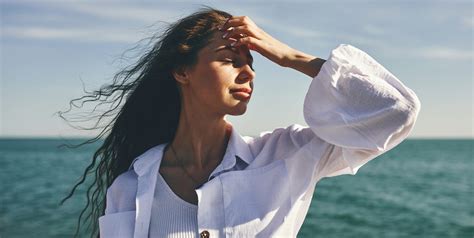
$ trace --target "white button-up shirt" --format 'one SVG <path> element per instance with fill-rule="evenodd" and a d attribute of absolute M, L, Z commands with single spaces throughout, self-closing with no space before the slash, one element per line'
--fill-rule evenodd
<path fill-rule="evenodd" d="M 345 174 L 355 174 L 360 167 L 372 159 L 394 147 L 407 137 L 413 127 L 420 109 L 420 103 L 415 93 L 366 53 L 352 46 L 343 44 L 334 49 L 316 77 L 312 80 L 304 102 L 304 116 L 309 128 L 294 124 L 286 128 L 278 128 L 271 132 L 266 132 L 255 138 L 242 136 L 233 129 L 223 160 L 211 175 L 209 181 L 196 190 L 198 197 L 198 233 L 212 237 L 296 237 L 308 211 L 315 187 L 322 178 Z M 99 219 L 101 237 L 148 237 L 152 205 L 156 181 L 165 143 L 154 147 L 135 159 L 132 168 L 118 177 L 108 189 L 105 215 Z"/>

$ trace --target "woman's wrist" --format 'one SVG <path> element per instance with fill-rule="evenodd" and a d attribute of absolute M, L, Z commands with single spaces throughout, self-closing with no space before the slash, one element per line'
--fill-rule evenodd
<path fill-rule="evenodd" d="M 303 73 L 313 78 L 318 74 L 321 68 L 325 61 L 325 60 L 305 53 L 297 50 L 292 49 L 292 51 L 283 59 L 282 66 L 291 68 Z"/>

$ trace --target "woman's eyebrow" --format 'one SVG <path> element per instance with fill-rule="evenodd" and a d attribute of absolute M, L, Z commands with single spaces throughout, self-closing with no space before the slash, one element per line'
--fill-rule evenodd
<path fill-rule="evenodd" d="M 215 51 L 216 52 L 222 51 L 224 50 L 228 50 L 238 55 L 239 53 L 237 48 L 233 47 L 232 47 L 229 45 L 225 45 L 225 46 L 217 48 Z M 246 55 L 251 65 L 253 62 L 253 58 L 251 54 L 249 53 L 247 54 Z"/>
<path fill-rule="evenodd" d="M 229 45 L 225 45 L 224 47 L 220 47 L 215 50 L 215 52 L 218 52 L 224 50 L 229 50 L 233 52 L 238 54 L 238 50 L 234 47 L 232 47 Z"/>

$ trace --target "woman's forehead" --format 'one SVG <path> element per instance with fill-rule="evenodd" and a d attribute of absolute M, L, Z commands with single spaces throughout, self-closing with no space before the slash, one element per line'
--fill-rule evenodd
<path fill-rule="evenodd" d="M 233 41 L 226 39 L 222 39 L 222 32 L 217 32 L 214 36 L 210 41 L 208 45 L 203 48 L 198 54 L 200 59 L 207 61 L 213 61 L 217 55 L 221 54 L 225 52 L 232 52 L 237 55 L 240 55 L 246 58 L 246 61 L 251 64 L 253 63 L 253 58 L 250 51 L 246 45 L 242 45 L 237 47 L 231 47 L 230 45 Z"/>
<path fill-rule="evenodd" d="M 230 44 L 234 41 L 232 41 L 228 39 L 222 39 L 223 32 L 216 32 L 212 38 L 209 44 L 206 48 L 211 52 L 218 52 L 224 50 L 231 50 L 238 54 L 248 55 L 251 57 L 250 51 L 246 45 L 242 45 L 237 47 L 231 47 Z"/>

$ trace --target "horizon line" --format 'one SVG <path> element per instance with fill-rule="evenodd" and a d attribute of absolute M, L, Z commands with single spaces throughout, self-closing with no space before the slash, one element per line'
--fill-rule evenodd
<path fill-rule="evenodd" d="M 11 139 L 12 140 L 33 139 L 48 139 L 53 140 L 51 139 L 58 140 L 64 139 L 67 140 L 87 140 L 95 138 L 96 137 L 74 136 L 68 136 L 64 137 L 60 136 L 0 136 L 0 140 L 7 140 Z M 412 140 L 410 139 L 419 140 L 452 140 L 474 140 L 474 136 L 410 136 L 405 139 L 408 140 Z M 101 138 L 102 141 L 105 138 Z M 257 137 L 255 136 L 250 136 L 253 137 Z"/>

